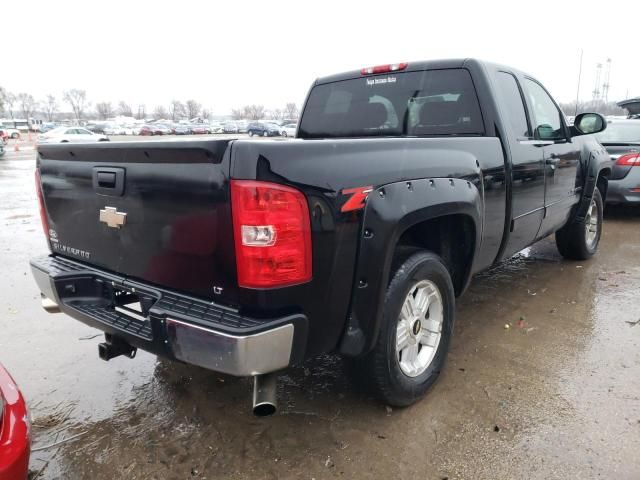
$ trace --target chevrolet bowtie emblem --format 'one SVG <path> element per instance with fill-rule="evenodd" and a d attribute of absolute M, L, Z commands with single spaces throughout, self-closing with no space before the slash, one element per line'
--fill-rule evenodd
<path fill-rule="evenodd" d="M 99 211 L 99 218 L 100 222 L 106 223 L 109 227 L 118 229 L 126 223 L 127 214 L 123 212 L 118 212 L 116 208 L 107 206 L 103 209 Z"/>

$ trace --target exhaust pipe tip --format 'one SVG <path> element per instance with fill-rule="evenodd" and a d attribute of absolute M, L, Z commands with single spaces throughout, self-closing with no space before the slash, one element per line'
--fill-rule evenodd
<path fill-rule="evenodd" d="M 267 402 L 259 404 L 253 406 L 253 414 L 258 417 L 264 417 L 273 415 L 277 409 L 276 405 L 272 403 Z"/>
<path fill-rule="evenodd" d="M 277 410 L 277 376 L 274 372 L 267 374 L 254 376 L 253 407 L 253 412 L 255 416 L 262 417 L 273 415 Z"/>

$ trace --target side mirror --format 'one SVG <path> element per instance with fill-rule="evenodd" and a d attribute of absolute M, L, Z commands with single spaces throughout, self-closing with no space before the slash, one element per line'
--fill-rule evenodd
<path fill-rule="evenodd" d="M 572 130 L 574 130 L 574 136 L 598 133 L 605 130 L 607 126 L 607 122 L 603 116 L 597 113 L 582 113 L 576 116 Z"/>

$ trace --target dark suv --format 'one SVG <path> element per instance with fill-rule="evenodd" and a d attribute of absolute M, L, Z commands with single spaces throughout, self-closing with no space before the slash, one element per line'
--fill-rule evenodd
<path fill-rule="evenodd" d="M 276 124 L 263 122 L 254 122 L 249 124 L 247 131 L 250 137 L 255 135 L 267 137 L 270 136 L 280 136 L 280 128 Z"/>

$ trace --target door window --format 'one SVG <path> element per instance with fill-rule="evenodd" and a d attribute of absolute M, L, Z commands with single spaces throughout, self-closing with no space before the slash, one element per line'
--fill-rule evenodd
<path fill-rule="evenodd" d="M 507 116 L 512 128 L 513 132 L 517 137 L 530 138 L 531 134 L 521 93 L 515 78 L 512 74 L 505 72 L 498 72 L 497 77 L 497 91 L 506 109 Z"/>
<path fill-rule="evenodd" d="M 561 140 L 566 138 L 561 118 L 561 113 L 556 106 L 551 98 L 541 85 L 536 82 L 529 79 L 525 79 L 527 92 L 529 101 L 533 110 L 534 122 L 534 132 L 537 139 L 544 140 Z"/>

